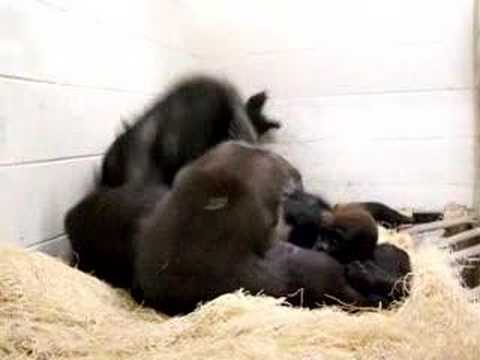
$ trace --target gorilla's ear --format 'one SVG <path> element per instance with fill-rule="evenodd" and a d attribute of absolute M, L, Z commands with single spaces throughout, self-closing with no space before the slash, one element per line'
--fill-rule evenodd
<path fill-rule="evenodd" d="M 203 209 L 206 210 L 210 211 L 214 211 L 222 209 L 226 207 L 229 201 L 228 196 L 226 195 L 224 196 L 210 197 L 207 202 L 207 203 Z"/>

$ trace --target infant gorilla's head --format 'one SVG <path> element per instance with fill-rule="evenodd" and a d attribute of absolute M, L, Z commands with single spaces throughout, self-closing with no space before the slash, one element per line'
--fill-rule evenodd
<path fill-rule="evenodd" d="M 314 247 L 315 250 L 326 252 L 342 263 L 348 263 L 354 260 L 363 260 L 372 258 L 378 239 L 378 231 L 376 222 L 368 212 L 356 206 L 343 205 L 341 206 L 336 206 L 331 213 L 323 214 L 322 222 L 322 226 Z"/>

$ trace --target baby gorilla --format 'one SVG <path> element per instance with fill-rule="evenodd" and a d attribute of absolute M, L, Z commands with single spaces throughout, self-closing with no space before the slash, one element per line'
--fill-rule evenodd
<path fill-rule="evenodd" d="M 301 248 L 289 243 L 277 240 L 277 232 L 282 206 L 282 196 L 298 189 L 299 174 L 287 161 L 271 152 L 236 142 L 226 142 L 216 147 L 182 169 L 175 178 L 172 189 L 162 199 L 144 221 L 135 241 L 134 280 L 134 297 L 153 307 L 169 314 L 177 314 L 192 311 L 198 303 L 208 301 L 220 295 L 242 288 L 252 293 L 262 292 L 275 297 L 286 297 L 290 303 L 313 308 L 323 303 L 336 303 L 335 299 L 360 306 L 367 306 L 376 304 L 351 287 L 346 278 L 344 266 L 327 254 Z"/>
<path fill-rule="evenodd" d="M 345 205 L 345 206 L 336 206 L 328 217 L 325 213 L 322 216 L 320 232 L 314 245 L 313 249 L 326 252 L 342 263 L 348 263 L 354 260 L 365 260 L 371 258 L 377 245 L 378 237 L 378 227 L 373 217 L 366 211 L 362 209 Z"/>
<path fill-rule="evenodd" d="M 302 247 L 326 252 L 342 263 L 347 263 L 354 260 L 361 260 L 371 258 L 378 239 L 378 230 L 374 219 L 368 212 L 356 206 L 343 205 L 332 208 L 328 203 L 318 196 L 301 191 L 288 195 L 285 200 L 285 222 L 292 227 L 287 241 Z"/>
<path fill-rule="evenodd" d="M 162 183 L 170 186 L 175 175 L 180 168 L 221 142 L 230 139 L 237 139 L 255 143 L 259 135 L 272 128 L 280 127 L 278 123 L 271 122 L 262 112 L 266 97 L 264 93 L 255 94 L 244 105 L 236 89 L 229 83 L 205 76 L 194 76 L 178 83 L 156 102 L 130 126 L 125 126 L 125 131 L 119 135 L 107 151 L 103 162 L 100 182 L 102 186 L 117 187 L 129 182 L 140 183 Z"/>
<path fill-rule="evenodd" d="M 386 299 L 390 302 L 400 299 L 406 295 L 406 288 L 397 286 L 410 271 L 410 261 L 407 253 L 391 244 L 377 245 L 378 231 L 374 218 L 366 209 L 363 203 L 354 203 L 342 205 L 338 205 L 331 209 L 328 204 L 319 197 L 301 192 L 290 195 L 285 202 L 286 206 L 286 222 L 293 226 L 289 240 L 293 243 L 327 253 L 346 266 L 346 277 L 353 287 L 371 300 Z M 380 209 L 386 206 L 381 204 Z"/>
<path fill-rule="evenodd" d="M 365 226 L 371 227 L 371 219 L 373 218 L 375 222 L 389 225 L 395 227 L 401 224 L 409 224 L 415 222 L 415 219 L 408 217 L 381 203 L 375 202 L 358 202 L 354 203 L 338 204 L 333 207 L 320 196 L 302 191 L 299 191 L 290 195 L 285 201 L 285 222 L 292 227 L 290 238 L 291 242 L 303 247 L 310 248 L 314 247 L 325 226 L 329 226 L 332 221 L 332 214 L 336 213 L 340 214 L 346 211 L 351 213 L 356 211 L 363 214 L 368 213 L 370 217 L 363 215 L 361 217 Z M 349 222 L 341 219 L 340 222 Z"/>

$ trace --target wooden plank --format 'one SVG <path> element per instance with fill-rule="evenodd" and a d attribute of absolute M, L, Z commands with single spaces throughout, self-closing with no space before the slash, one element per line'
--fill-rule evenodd
<path fill-rule="evenodd" d="M 480 237 L 480 228 L 476 228 L 469 230 L 450 237 L 442 240 L 444 240 L 445 241 L 440 241 L 441 246 L 444 247 L 448 247 L 452 246 L 457 245 L 465 241 L 478 237 Z"/>
<path fill-rule="evenodd" d="M 463 250 L 456 252 L 452 254 L 453 258 L 454 259 L 458 261 L 464 259 L 471 258 L 476 257 L 474 258 L 480 257 L 480 244 L 473 246 Z"/>

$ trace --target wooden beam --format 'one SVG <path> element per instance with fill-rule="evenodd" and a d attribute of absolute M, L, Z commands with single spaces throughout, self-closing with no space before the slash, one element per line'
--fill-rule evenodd
<path fill-rule="evenodd" d="M 412 235 L 447 228 L 465 224 L 472 224 L 477 221 L 472 217 L 468 216 L 469 217 L 465 217 L 449 220 L 443 220 L 425 224 L 417 225 L 405 230 L 408 233 Z"/>
<path fill-rule="evenodd" d="M 459 251 L 452 254 L 453 259 L 458 261 L 464 259 L 476 257 L 480 257 L 480 244 L 473 246 Z"/>
<path fill-rule="evenodd" d="M 448 247 L 456 245 L 467 240 L 468 240 L 472 239 L 476 237 L 480 237 L 480 226 L 479 228 L 475 228 L 444 239 L 446 241 L 442 241 L 441 244 L 442 247 Z"/>

